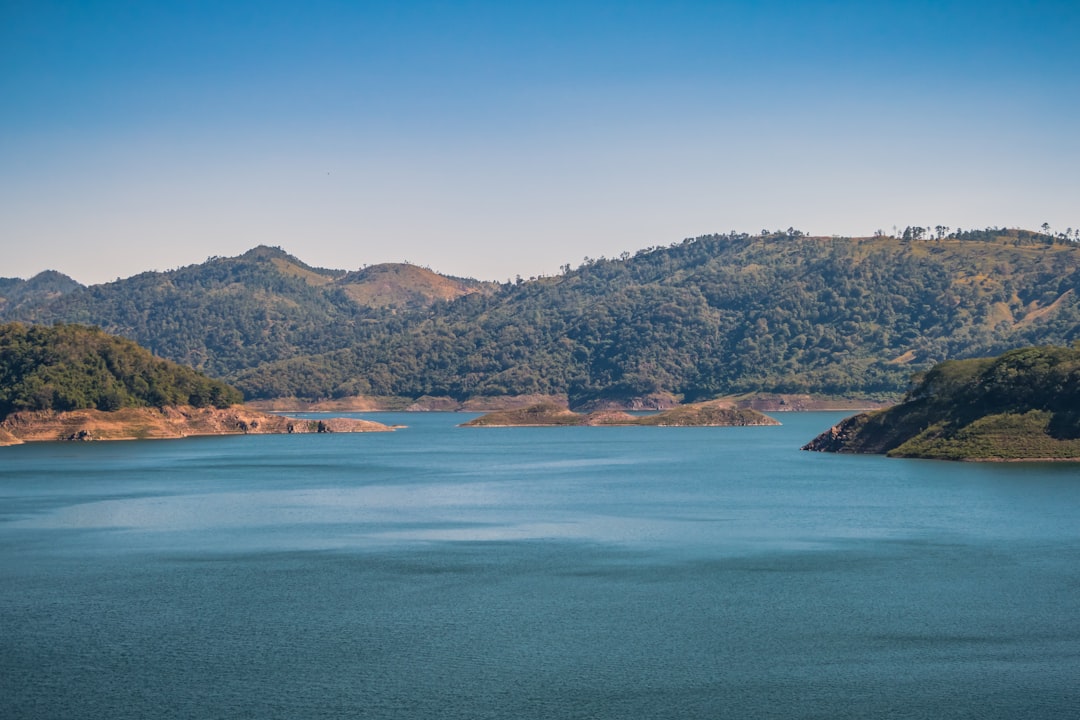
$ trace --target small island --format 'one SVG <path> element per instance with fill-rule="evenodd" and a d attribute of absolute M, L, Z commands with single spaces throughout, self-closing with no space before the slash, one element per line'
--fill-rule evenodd
<path fill-rule="evenodd" d="M 1046 346 L 1012 350 L 998 357 L 941 362 L 919 378 L 900 404 L 884 410 L 856 415 L 827 430 L 802 448 L 811 451 L 878 454 L 899 457 L 975 461 L 1080 461 L 1080 349 Z"/>
<path fill-rule="evenodd" d="M 371 421 L 341 418 L 314 420 L 295 419 L 242 407 L 240 391 L 190 368 L 158 358 L 131 341 L 108 334 L 99 329 L 76 325 L 30 326 L 13 323 L 0 326 L 0 446 L 36 441 L 73 441 L 174 438 L 202 435 L 315 433 L 385 431 L 393 428 Z"/>
<path fill-rule="evenodd" d="M 704 427 L 767 426 L 781 425 L 778 421 L 760 412 L 747 408 L 737 407 L 729 401 L 716 400 L 699 403 L 686 404 L 651 415 L 639 416 L 619 411 L 602 410 L 586 414 L 577 413 L 555 403 L 541 403 L 513 410 L 502 410 L 489 413 L 462 424 L 462 427 L 535 427 L 604 426 Z"/>

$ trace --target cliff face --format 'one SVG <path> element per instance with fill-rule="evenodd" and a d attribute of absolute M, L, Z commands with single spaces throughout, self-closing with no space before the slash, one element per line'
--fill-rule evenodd
<path fill-rule="evenodd" d="M 0 446 L 36 441 L 77 441 L 181 438 L 191 436 L 249 434 L 277 434 L 387 431 L 392 429 L 377 422 L 356 419 L 336 418 L 321 420 L 296 419 L 255 411 L 239 406 L 223 409 L 178 406 L 161 408 L 129 408 L 112 412 L 81 410 L 65 412 L 45 411 L 19 412 L 8 416 L 0 424 Z"/>
<path fill-rule="evenodd" d="M 845 419 L 818 436 L 800 449 L 809 451 L 843 453 L 884 454 L 894 446 L 890 443 L 891 436 L 874 427 L 864 432 L 875 416 L 875 413 L 863 413 Z"/>

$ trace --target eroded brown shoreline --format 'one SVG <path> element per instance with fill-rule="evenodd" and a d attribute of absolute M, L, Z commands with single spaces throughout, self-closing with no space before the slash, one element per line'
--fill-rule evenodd
<path fill-rule="evenodd" d="M 394 429 L 378 422 L 350 418 L 300 419 L 268 413 L 242 406 L 235 406 L 223 409 L 177 406 L 161 408 L 127 408 L 111 412 L 87 409 L 63 412 L 39 411 L 13 413 L 0 422 L 0 445 L 12 445 L 30 442 L 166 439 L 202 436 L 258 434 L 291 434 L 389 431 Z"/>

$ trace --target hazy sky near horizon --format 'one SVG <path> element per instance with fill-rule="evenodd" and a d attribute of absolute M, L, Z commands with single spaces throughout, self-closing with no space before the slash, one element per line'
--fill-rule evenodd
<path fill-rule="evenodd" d="M 560 266 L 715 232 L 796 228 L 815 234 L 865 235 L 911 225 L 1080 228 L 1080 4 L 1074 1 L 815 2 L 782 1 L 548 2 L 178 1 L 6 0 L 0 8 L 0 277 L 25 277 L 53 268 L 88 284 L 196 263 L 214 255 L 237 255 L 259 244 L 278 245 L 311 265 L 345 269 L 404 260 L 450 274 L 497 280 L 557 272 Z"/>

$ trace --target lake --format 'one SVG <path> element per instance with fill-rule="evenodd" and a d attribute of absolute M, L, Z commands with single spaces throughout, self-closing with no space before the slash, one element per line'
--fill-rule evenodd
<path fill-rule="evenodd" d="M 457 428 L 471 414 L 371 414 L 358 416 L 410 426 L 394 433 L 193 438 L 171 441 L 27 445 L 0 449 L 0 718 L 49 718 L 1053 718 L 1080 717 L 1080 464 L 967 464 L 804 453 L 797 448 L 843 416 L 835 413 L 781 414 L 782 428 Z"/>

